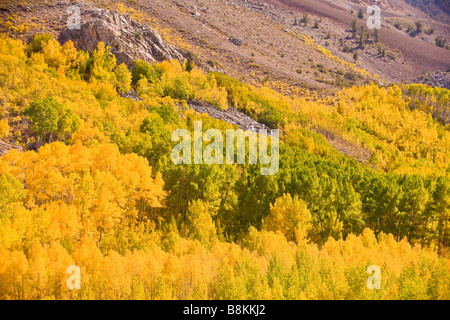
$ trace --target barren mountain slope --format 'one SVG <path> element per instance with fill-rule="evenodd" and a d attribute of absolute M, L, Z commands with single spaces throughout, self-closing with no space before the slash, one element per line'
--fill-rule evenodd
<path fill-rule="evenodd" d="M 450 66 L 450 51 L 436 46 L 433 40 L 438 36 L 445 38 L 450 32 L 449 26 L 433 20 L 417 9 L 400 0 L 379 2 L 382 12 L 382 28 L 379 33 L 380 42 L 376 43 L 373 31 L 369 31 L 369 38 L 364 49 L 359 46 L 358 35 L 352 37 L 351 22 L 355 19 L 359 8 L 365 8 L 372 2 L 366 1 L 294 0 L 266 0 L 259 2 L 244 0 L 182 0 L 172 1 L 162 0 L 124 1 L 96 0 L 78 2 L 82 11 L 94 7 L 107 8 L 128 14 L 143 24 L 160 31 L 163 38 L 194 58 L 195 62 L 206 70 L 215 70 L 224 72 L 239 79 L 259 85 L 280 81 L 299 87 L 337 90 L 336 88 L 376 80 L 375 74 L 380 76 L 382 82 L 395 82 L 410 81 L 424 72 L 446 71 Z M 57 38 L 65 28 L 68 17 L 67 8 L 73 3 L 68 1 L 18 1 L 2 0 L 1 15 L 3 31 L 7 31 L 4 23 L 13 16 L 12 24 L 16 26 L 25 23 L 38 25 L 23 31 L 23 36 L 27 41 L 36 32 L 52 32 Z M 406 32 L 406 26 L 420 20 L 425 31 L 434 26 L 434 34 Z M 368 69 L 370 75 L 362 75 L 351 65 L 355 60 L 354 52 L 357 52 L 356 68 Z M 308 13 L 309 21 L 307 25 L 300 22 L 304 13 Z M 366 19 L 357 19 L 358 29 L 366 24 Z M 329 50 L 334 57 L 324 54 L 323 49 Z M 394 24 L 402 26 L 402 30 L 395 29 Z M 380 53 L 383 47 L 386 54 Z"/>
<path fill-rule="evenodd" d="M 129 14 L 136 20 L 159 31 L 163 38 L 194 57 L 196 62 L 205 69 L 222 71 L 239 79 L 258 84 L 279 80 L 299 87 L 303 86 L 322 89 L 334 89 L 343 85 L 361 84 L 366 81 L 370 81 L 371 77 L 364 78 L 346 61 L 352 61 L 352 54 L 335 51 L 337 56 L 343 60 L 328 57 L 318 50 L 317 44 L 330 32 L 334 30 L 334 24 L 323 21 L 317 30 L 311 23 L 308 27 L 292 26 L 292 15 L 285 10 L 254 2 L 228 1 L 194 1 L 190 0 L 172 1 L 154 0 L 149 1 L 118 3 L 111 1 L 79 1 L 82 13 L 93 7 L 107 8 Z M 66 22 L 70 15 L 66 10 L 72 3 L 68 1 L 47 2 L 43 1 L 29 2 L 23 0 L 21 5 L 11 1 L 4 1 L 0 13 L 2 31 L 22 37 L 28 42 L 36 32 L 51 32 L 57 39 L 66 28 Z M 332 34 L 327 41 L 330 46 L 339 45 L 338 35 Z M 237 45 L 230 40 L 235 38 L 242 42 Z M 318 40 L 312 44 L 312 38 Z M 347 73 L 347 80 L 343 77 Z"/>
<path fill-rule="evenodd" d="M 307 0 L 264 0 L 263 2 L 289 9 L 299 13 L 304 12 L 329 20 L 336 25 L 336 31 L 341 28 L 350 29 L 351 23 L 359 9 L 363 9 L 364 14 L 368 5 L 378 3 L 381 10 L 381 21 L 380 40 L 381 44 L 393 50 L 401 53 L 400 63 L 391 63 L 387 64 L 377 59 L 372 59 L 372 54 L 363 49 L 361 62 L 364 67 L 371 71 L 377 70 L 380 75 L 397 82 L 410 80 L 422 72 L 427 71 L 446 71 L 450 66 L 450 51 L 434 45 L 434 38 L 439 35 L 445 38 L 450 34 L 450 26 L 436 22 L 415 8 L 407 4 L 402 0 L 376 2 L 372 1 L 360 1 L 356 3 L 349 1 Z M 408 24 L 414 25 L 415 21 L 420 21 L 428 27 L 434 26 L 434 33 L 428 36 L 423 33 L 418 35 L 413 32 L 407 33 L 403 30 L 399 30 L 393 26 L 395 23 Z M 357 19 L 360 25 L 365 25 L 365 20 Z"/>

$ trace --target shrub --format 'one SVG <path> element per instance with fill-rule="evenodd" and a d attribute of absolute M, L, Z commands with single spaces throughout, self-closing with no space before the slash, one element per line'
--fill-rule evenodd
<path fill-rule="evenodd" d="M 421 33 L 423 30 L 423 26 L 421 22 L 420 21 L 416 21 L 415 23 L 416 27 L 416 31 L 417 33 Z"/>
<path fill-rule="evenodd" d="M 30 44 L 28 53 L 35 52 L 42 52 L 44 44 L 49 42 L 50 41 L 54 40 L 53 36 L 50 34 L 36 34 L 33 38 L 32 42 Z"/>
<path fill-rule="evenodd" d="M 347 80 L 355 81 L 356 79 L 356 74 L 352 72 L 346 72 L 344 76 L 344 78 L 349 79 Z"/>
<path fill-rule="evenodd" d="M 127 66 L 123 63 L 122 63 L 115 68 L 114 72 L 116 77 L 116 81 L 115 86 L 118 91 L 118 92 L 122 93 L 127 92 L 131 89 L 131 85 L 132 77 L 131 72 L 129 71 Z"/>
<path fill-rule="evenodd" d="M 351 26 L 352 28 L 352 35 L 354 38 L 357 32 L 357 21 L 355 18 L 352 22 Z"/>
<path fill-rule="evenodd" d="M 305 26 L 308 24 L 309 18 L 308 14 L 306 12 L 303 16 L 302 20 L 302 24 L 303 22 Z"/>
<path fill-rule="evenodd" d="M 360 19 L 364 19 L 364 14 L 362 9 L 360 8 L 358 12 L 358 18 Z"/>
<path fill-rule="evenodd" d="M 189 58 L 187 58 L 185 65 L 185 71 L 190 72 L 193 70 L 195 65 L 194 64 L 193 60 Z"/>
<path fill-rule="evenodd" d="M 438 46 L 444 48 L 446 46 L 447 40 L 442 38 L 442 36 L 441 38 L 440 36 L 435 38 L 435 42 L 436 46 Z"/>
<path fill-rule="evenodd" d="M 133 67 L 132 76 L 132 81 L 135 85 L 140 78 L 146 78 L 149 82 L 153 82 L 161 76 L 161 73 L 157 72 L 157 70 L 146 62 L 142 60 L 135 60 L 134 69 Z"/>
<path fill-rule="evenodd" d="M 344 45 L 343 50 L 343 52 L 352 52 L 353 51 L 351 47 L 347 45 Z"/>

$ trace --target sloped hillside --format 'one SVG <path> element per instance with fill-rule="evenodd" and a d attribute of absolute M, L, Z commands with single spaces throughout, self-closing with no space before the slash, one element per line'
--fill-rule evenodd
<path fill-rule="evenodd" d="M 450 17 L 449 19 L 450 11 L 450 2 L 443 0 L 406 0 L 404 1 L 419 9 L 432 18 L 438 21 L 448 24 L 450 23 Z"/>
<path fill-rule="evenodd" d="M 125 63 L 131 70 L 135 59 L 139 59 L 148 62 L 159 62 L 166 60 L 176 59 L 184 62 L 184 57 L 176 49 L 162 39 L 160 35 L 154 30 L 146 27 L 131 19 L 128 15 L 119 14 L 113 10 L 90 9 L 82 10 L 80 29 L 73 29 L 65 28 L 58 38 L 60 43 L 65 43 L 69 40 L 73 41 L 75 47 L 79 50 L 87 51 L 91 53 L 96 49 L 99 42 L 103 42 L 107 46 L 111 46 L 111 53 L 114 54 L 119 63 Z"/>
<path fill-rule="evenodd" d="M 214 299 L 218 300 L 249 299 L 450 300 L 450 90 L 438 86 L 446 80 L 443 75 L 433 85 L 390 82 L 417 74 L 413 64 L 398 59 L 423 54 L 420 49 L 395 52 L 370 34 L 356 23 L 355 36 L 331 14 L 326 18 L 312 13 L 306 15 L 279 5 L 247 1 L 116 1 L 98 0 L 79 3 L 83 16 L 81 30 L 67 31 L 68 1 L 4 2 L 1 7 L 0 62 L 0 299 L 118 299 Z M 429 49 L 430 61 L 423 65 L 432 71 L 446 62 L 448 49 Z M 368 267 L 378 266 L 383 274 L 380 290 L 367 287 Z M 272 133 L 259 132 L 244 140 L 225 137 L 239 129 L 278 129 Z M 67 269 L 76 266 L 82 276 L 77 290 L 71 288 Z M 425 42 L 431 37 L 398 32 L 399 41 L 409 37 L 413 44 Z M 380 54 L 369 59 L 377 44 L 382 45 Z M 371 69 L 381 64 L 382 73 L 377 77 Z M 250 155 L 259 151 L 256 160 Z"/>
<path fill-rule="evenodd" d="M 411 80 L 423 72 L 447 71 L 450 66 L 450 51 L 436 45 L 435 38 L 440 37 L 449 41 L 450 28 L 449 24 L 439 23 L 405 3 L 404 0 L 377 2 L 381 9 L 381 28 L 378 35 L 379 41 L 361 48 L 358 35 L 354 41 L 351 31 L 352 20 L 357 20 L 357 29 L 365 25 L 367 17 L 366 9 L 372 1 L 356 1 L 300 0 L 266 0 L 261 2 L 283 7 L 300 16 L 306 12 L 316 17 L 311 19 L 323 19 L 332 23 L 335 27 L 335 31 L 351 49 L 356 49 L 359 53 L 359 58 L 363 67 L 372 72 L 379 74 L 384 78 L 398 82 Z M 421 22 L 421 32 L 416 32 L 416 22 Z M 363 18 L 358 17 L 358 10 L 362 10 Z M 384 47 L 387 51 L 385 55 L 379 46 Z M 343 45 L 332 51 L 342 50 Z M 375 35 L 369 35 L 374 41 Z"/>

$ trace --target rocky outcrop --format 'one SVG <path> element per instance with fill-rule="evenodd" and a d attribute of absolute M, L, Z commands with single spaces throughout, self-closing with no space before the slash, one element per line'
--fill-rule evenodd
<path fill-rule="evenodd" d="M 241 46 L 243 43 L 240 39 L 236 38 L 232 38 L 231 40 L 230 38 L 230 43 L 231 41 L 234 45 L 238 46 Z"/>
<path fill-rule="evenodd" d="M 134 100 L 135 101 L 142 101 L 134 90 L 130 90 L 130 91 L 123 93 L 118 93 L 121 97 Z"/>
<path fill-rule="evenodd" d="M 22 151 L 22 149 L 21 147 L 14 144 L 11 144 L 6 142 L 2 140 L 0 140 L 0 157 L 4 155 L 9 151 L 13 149 L 16 149 Z"/>
<path fill-rule="evenodd" d="M 438 72 L 431 74 L 424 74 L 412 81 L 412 83 L 418 83 L 425 84 L 430 86 L 437 87 L 446 88 L 450 90 L 450 72 L 444 72 L 438 71 Z"/>
<path fill-rule="evenodd" d="M 259 123 L 247 115 L 229 106 L 226 110 L 220 110 L 209 104 L 205 102 L 201 101 L 195 101 L 193 100 L 188 102 L 189 107 L 201 114 L 206 113 L 211 117 L 217 119 L 225 121 L 230 124 L 238 126 L 241 130 L 246 131 L 260 132 L 260 130 L 267 130 L 268 133 L 270 133 L 270 128 L 263 124 Z"/>
<path fill-rule="evenodd" d="M 368 163 L 372 155 L 372 151 L 368 149 L 361 146 L 357 146 L 357 145 L 351 142 L 346 140 L 338 135 L 335 134 L 330 131 L 320 127 L 312 128 L 312 130 L 321 135 L 323 135 L 333 148 L 345 155 L 357 159 L 361 163 Z M 372 164 L 370 164 L 372 168 L 376 167 Z"/>
<path fill-rule="evenodd" d="M 119 64 L 123 62 L 130 68 L 132 67 L 135 59 L 139 59 L 149 62 L 159 62 L 164 60 L 177 59 L 184 62 L 182 54 L 169 44 L 163 40 L 157 32 L 131 19 L 129 15 L 125 14 L 120 14 L 114 11 L 101 9 L 91 9 L 87 10 L 83 10 L 81 29 L 70 29 L 66 28 L 59 37 L 59 41 L 63 43 L 70 39 L 74 42 L 75 48 L 91 52 L 93 52 L 99 42 L 111 47 L 111 51 L 116 57 Z"/>

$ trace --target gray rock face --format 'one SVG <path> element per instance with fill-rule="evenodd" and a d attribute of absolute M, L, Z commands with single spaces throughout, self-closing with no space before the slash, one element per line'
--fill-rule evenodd
<path fill-rule="evenodd" d="M 450 90 L 450 72 L 445 72 L 437 71 L 436 73 L 430 74 L 421 75 L 421 76 L 412 81 L 412 83 L 419 83 L 429 85 L 429 86 L 445 88 Z"/>
<path fill-rule="evenodd" d="M 22 151 L 23 149 L 15 144 L 11 144 L 6 142 L 2 140 L 0 140 L 0 157 L 4 155 L 9 151 L 13 149 L 18 149 L 16 150 Z"/>
<path fill-rule="evenodd" d="M 239 39 L 235 38 L 231 38 L 233 39 L 230 39 L 230 43 L 231 41 L 234 45 L 239 46 L 240 46 L 244 43 Z"/>
<path fill-rule="evenodd" d="M 163 40 L 157 32 L 131 19 L 129 15 L 125 14 L 120 14 L 114 11 L 99 9 L 90 9 L 92 10 L 83 11 L 81 28 L 71 30 L 67 28 L 62 32 L 59 40 L 62 44 L 71 39 L 78 50 L 84 50 L 92 53 L 99 42 L 103 42 L 107 46 L 111 46 L 111 52 L 116 56 L 118 63 L 124 62 L 130 69 L 133 65 L 135 59 L 140 59 L 150 63 L 173 59 L 184 61 L 184 57 L 172 46 Z"/>
<path fill-rule="evenodd" d="M 210 117 L 228 122 L 229 124 L 236 125 L 243 131 L 251 131 L 260 133 L 262 129 L 263 130 L 267 130 L 267 134 L 270 134 L 270 128 L 263 124 L 259 123 L 247 115 L 229 106 L 226 110 L 220 110 L 209 104 L 205 102 L 201 101 L 196 101 L 192 100 L 188 102 L 189 107 L 201 114 L 205 113 L 209 115 Z"/>

